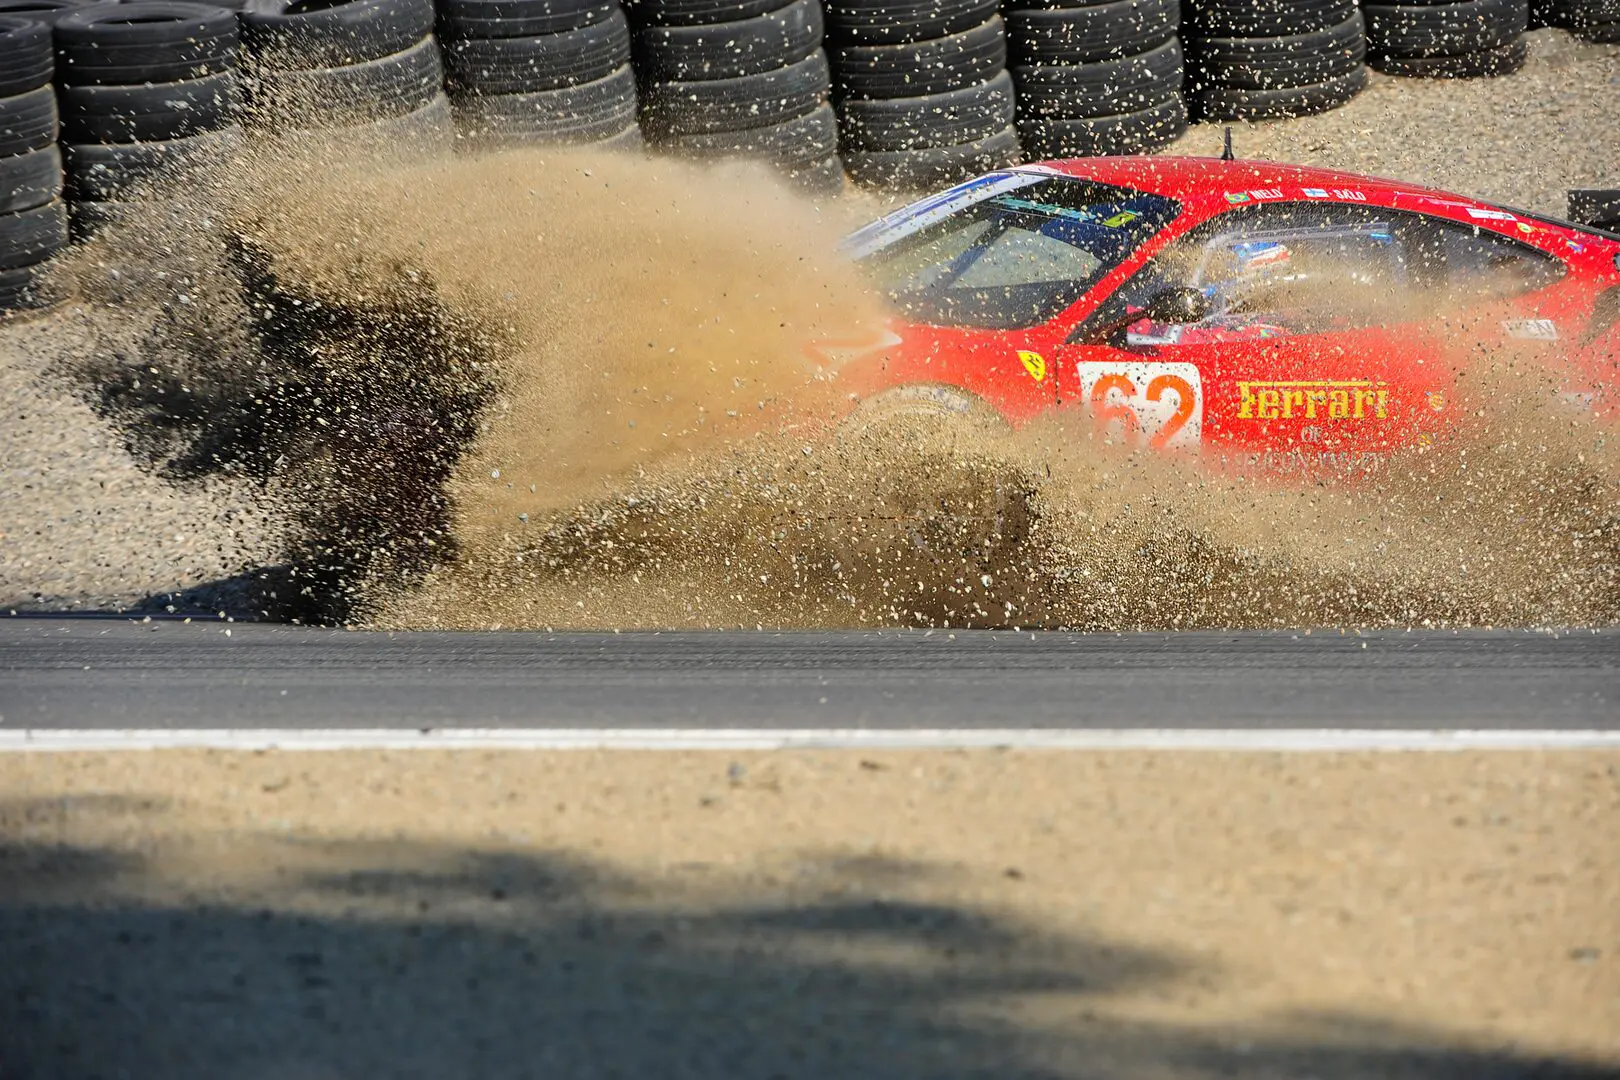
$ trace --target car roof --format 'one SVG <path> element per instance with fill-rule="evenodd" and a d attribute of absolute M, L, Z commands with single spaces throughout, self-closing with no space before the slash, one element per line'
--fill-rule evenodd
<path fill-rule="evenodd" d="M 1495 205 L 1465 196 L 1409 183 L 1323 168 L 1250 160 L 1226 160 L 1212 157 L 1130 156 L 1047 161 L 1019 167 L 1022 171 L 1040 171 L 1082 178 L 1167 196 L 1190 207 L 1209 202 L 1227 205 L 1226 194 L 1282 188 L 1290 200 L 1299 198 L 1299 188 L 1348 190 L 1367 196 L 1381 196 L 1374 201 L 1388 205 L 1399 195 L 1451 202 L 1455 207 L 1487 207 Z M 1353 197 L 1331 201 L 1362 201 Z"/>

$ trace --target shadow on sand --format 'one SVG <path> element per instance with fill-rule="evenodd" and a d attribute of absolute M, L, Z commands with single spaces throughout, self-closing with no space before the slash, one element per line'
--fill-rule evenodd
<path fill-rule="evenodd" d="M 377 1080 L 381 1078 L 630 1078 L 923 1080 L 1101 1078 L 1319 1080 L 1366 1078 L 1598 1080 L 1620 1074 L 1601 1065 L 1470 1049 L 1443 1035 L 1353 1016 L 1289 1015 L 1252 1029 L 1229 1030 L 1110 1018 L 1110 999 L 1125 993 L 1171 997 L 1210 988 L 1218 974 L 1199 961 L 1100 939 L 1063 937 L 976 911 L 897 898 L 935 868 L 879 858 L 809 860 L 800 879 L 763 890 L 724 884 L 720 869 L 692 863 L 643 881 L 568 854 L 490 852 L 383 841 L 336 843 L 284 837 L 271 842 L 305 851 L 304 870 L 266 873 L 263 885 L 212 894 L 174 883 L 138 857 L 97 849 L 0 841 L 0 1079 L 130 1078 L 137 1080 Z M 1052 994 L 1064 1002 L 1061 1022 L 1037 1025 L 1016 1007 Z M 10 804 L 11 821 L 54 812 Z"/>

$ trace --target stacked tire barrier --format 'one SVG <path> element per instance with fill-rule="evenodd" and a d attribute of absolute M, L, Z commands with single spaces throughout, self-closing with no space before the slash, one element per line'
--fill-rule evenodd
<path fill-rule="evenodd" d="M 1307 0 L 1290 4 L 1258 3 L 1254 0 L 1193 0 L 1190 24 L 1184 33 L 1190 69 L 1188 95 L 1190 110 L 1196 118 L 1212 120 L 1250 120 L 1299 116 L 1323 112 L 1342 105 L 1365 87 L 1367 79 L 1364 20 L 1354 0 Z"/>
<path fill-rule="evenodd" d="M 1181 91 L 1184 77 L 1182 48 L 1178 36 L 1180 9 L 1176 0 L 1011 0 L 1007 14 L 1010 53 L 1019 92 L 1019 134 L 1031 159 L 1140 153 L 1160 148 L 1187 130 L 1187 110 Z"/>
<path fill-rule="evenodd" d="M 431 0 L 246 0 L 239 15 L 248 80 L 248 119 L 257 131 L 284 134 L 313 129 L 341 129 L 350 140 L 383 146 L 422 139 L 448 142 L 453 136 L 450 103 L 444 92 L 444 67 L 434 31 L 435 15 Z"/>
<path fill-rule="evenodd" d="M 627 21 L 616 0 L 439 0 L 438 23 L 458 129 L 471 146 L 488 146 L 533 143 L 559 143 L 640 146 L 635 79 L 630 66 L 630 39 Z"/>
<path fill-rule="evenodd" d="M 1528 52 L 1523 37 L 1529 22 L 1529 0 L 1444 0 L 1428 3 L 1408 2 L 1399 4 L 1366 2 L 1363 9 L 1366 22 L 1369 66 L 1388 74 L 1440 78 L 1486 77 L 1509 74 L 1522 68 Z"/>
<path fill-rule="evenodd" d="M 133 3 L 88 5 L 61 16 L 55 22 L 58 88 L 65 165 L 75 234 L 87 235 L 121 215 L 147 179 L 184 168 L 199 173 L 215 168 L 240 145 L 239 115 L 241 98 L 237 69 L 238 35 L 234 13 L 220 7 L 167 0 L 139 0 Z"/>
<path fill-rule="evenodd" d="M 63 176 L 61 156 L 57 146 L 58 111 L 51 83 L 55 63 L 49 24 L 16 16 L 0 16 L 0 312 L 28 306 L 34 299 L 37 270 L 68 241 L 68 221 L 62 198 Z"/>
<path fill-rule="evenodd" d="M 818 0 L 671 0 L 636 0 L 629 4 L 641 97 L 641 126 L 649 142 L 678 155 L 709 158 L 741 156 L 769 160 L 801 186 L 822 191 L 843 185 L 842 169 L 837 158 L 836 122 L 829 101 L 829 67 L 823 47 L 824 19 Z"/>
<path fill-rule="evenodd" d="M 1533 0 L 1531 18 L 1532 26 L 1549 26 L 1567 29 L 1579 38 L 1588 42 L 1610 44 L 1620 43 L 1620 0 Z"/>
<path fill-rule="evenodd" d="M 853 180 L 866 185 L 938 186 L 1017 161 L 1021 151 L 1015 126 L 1016 98 L 1007 66 L 1006 29 L 995 4 L 976 0 L 828 0 L 828 33 L 844 162 Z"/>

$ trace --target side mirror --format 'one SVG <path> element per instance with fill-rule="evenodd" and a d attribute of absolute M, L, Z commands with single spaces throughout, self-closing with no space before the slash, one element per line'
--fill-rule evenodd
<path fill-rule="evenodd" d="M 1103 342 L 1123 328 L 1145 319 L 1158 323 L 1177 325 L 1199 322 L 1210 314 L 1211 306 L 1208 298 L 1198 289 L 1182 286 L 1168 288 L 1153 295 L 1141 309 L 1120 315 L 1097 326 L 1087 337 L 1094 343 Z"/>
<path fill-rule="evenodd" d="M 1202 320 L 1210 314 L 1211 307 L 1209 300 L 1200 290 L 1189 287 L 1173 287 L 1155 294 L 1136 317 L 1149 319 L 1155 322 L 1176 325 L 1194 323 Z"/>

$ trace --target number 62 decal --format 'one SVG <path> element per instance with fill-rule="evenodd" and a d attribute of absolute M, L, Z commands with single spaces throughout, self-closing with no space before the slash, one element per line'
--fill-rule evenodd
<path fill-rule="evenodd" d="M 1203 404 L 1201 377 L 1194 363 L 1145 362 L 1139 363 L 1081 362 L 1077 366 L 1082 398 L 1098 422 L 1114 437 L 1144 441 L 1152 449 L 1195 449 L 1200 445 Z"/>

